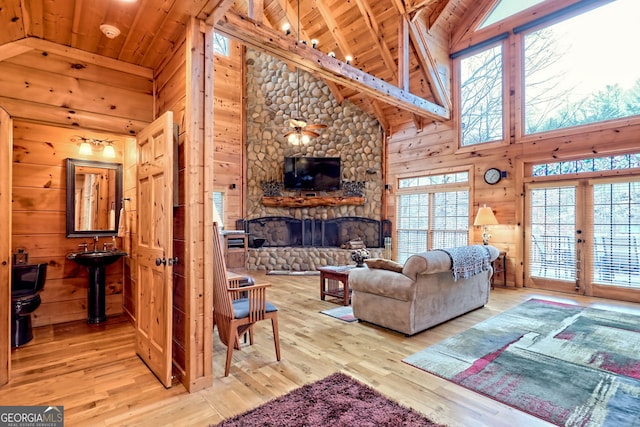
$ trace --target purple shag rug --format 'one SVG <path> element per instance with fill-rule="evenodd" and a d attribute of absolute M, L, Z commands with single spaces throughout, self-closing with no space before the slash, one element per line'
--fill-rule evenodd
<path fill-rule="evenodd" d="M 308 384 L 259 407 L 216 424 L 210 427 L 254 427 L 258 426 L 289 427 L 323 427 L 330 426 L 334 427 L 413 426 L 443 427 L 442 425 L 432 422 L 414 410 L 406 408 L 390 400 L 371 388 L 342 373 L 337 373 L 314 383 Z"/>

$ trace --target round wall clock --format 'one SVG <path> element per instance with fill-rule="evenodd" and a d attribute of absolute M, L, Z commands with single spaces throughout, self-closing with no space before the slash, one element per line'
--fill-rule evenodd
<path fill-rule="evenodd" d="M 501 179 L 501 172 L 499 169 L 495 168 L 488 168 L 484 174 L 484 178 L 485 182 L 491 185 L 497 184 Z"/>

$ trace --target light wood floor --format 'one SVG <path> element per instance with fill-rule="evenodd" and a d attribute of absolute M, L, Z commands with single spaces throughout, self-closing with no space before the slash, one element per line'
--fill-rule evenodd
<path fill-rule="evenodd" d="M 252 408 L 305 384 L 318 380 L 338 371 L 348 374 L 404 405 L 412 407 L 435 421 L 452 426 L 501 427 L 550 425 L 535 418 L 405 364 L 401 359 L 535 296 L 559 298 L 578 302 L 584 305 L 601 304 L 638 309 L 640 305 L 550 292 L 496 288 L 492 292 L 489 304 L 483 308 L 422 333 L 409 337 L 364 323 L 347 323 L 319 313 L 323 309 L 336 307 L 335 302 L 319 300 L 319 278 L 315 276 L 267 276 L 251 271 L 258 283 L 271 282 L 270 300 L 279 306 L 282 361 L 276 362 L 269 321 L 256 327 L 256 345 L 235 352 L 230 377 L 223 378 L 225 348 L 216 339 L 214 347 L 214 386 L 191 395 L 179 384 L 166 390 L 135 355 L 133 329 L 124 318 L 111 318 L 106 324 L 98 326 L 75 322 L 34 329 L 34 341 L 12 353 L 12 382 L 0 389 L 0 405 L 64 405 L 66 426 L 117 426 L 206 426 Z"/>

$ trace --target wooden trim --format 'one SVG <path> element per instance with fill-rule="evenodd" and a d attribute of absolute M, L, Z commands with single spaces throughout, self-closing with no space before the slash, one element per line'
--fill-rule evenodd
<path fill-rule="evenodd" d="M 12 119 L 4 109 L 0 108 L 0 164 L 4 165 L 0 169 L 0 213 L 4 217 L 0 224 L 0 236 L 4 236 L 0 240 L 0 300 L 4 301 L 0 306 L 0 386 L 8 383 L 10 378 L 11 364 L 11 285 L 11 255 L 12 217 L 11 206 L 12 184 L 12 158 L 13 132 Z"/>
<path fill-rule="evenodd" d="M 328 196 L 310 197 L 299 196 L 297 197 L 273 197 L 263 196 L 262 200 L 263 206 L 274 207 L 304 207 L 327 206 L 361 205 L 364 205 L 365 199 L 364 197 L 351 196 L 349 197 L 326 197 Z"/>

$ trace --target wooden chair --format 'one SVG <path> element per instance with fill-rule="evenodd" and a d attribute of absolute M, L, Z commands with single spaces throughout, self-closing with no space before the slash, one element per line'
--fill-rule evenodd
<path fill-rule="evenodd" d="M 217 223 L 213 224 L 213 252 L 214 270 L 213 274 L 214 304 L 214 323 L 217 328 L 220 339 L 227 349 L 225 368 L 225 376 L 228 376 L 234 348 L 240 348 L 240 336 L 248 331 L 250 345 L 253 345 L 253 326 L 257 321 L 271 319 L 277 360 L 281 361 L 279 339 L 277 308 L 266 300 L 266 289 L 272 285 L 266 284 L 246 286 L 240 286 L 240 280 L 228 280 L 220 235 Z"/>

